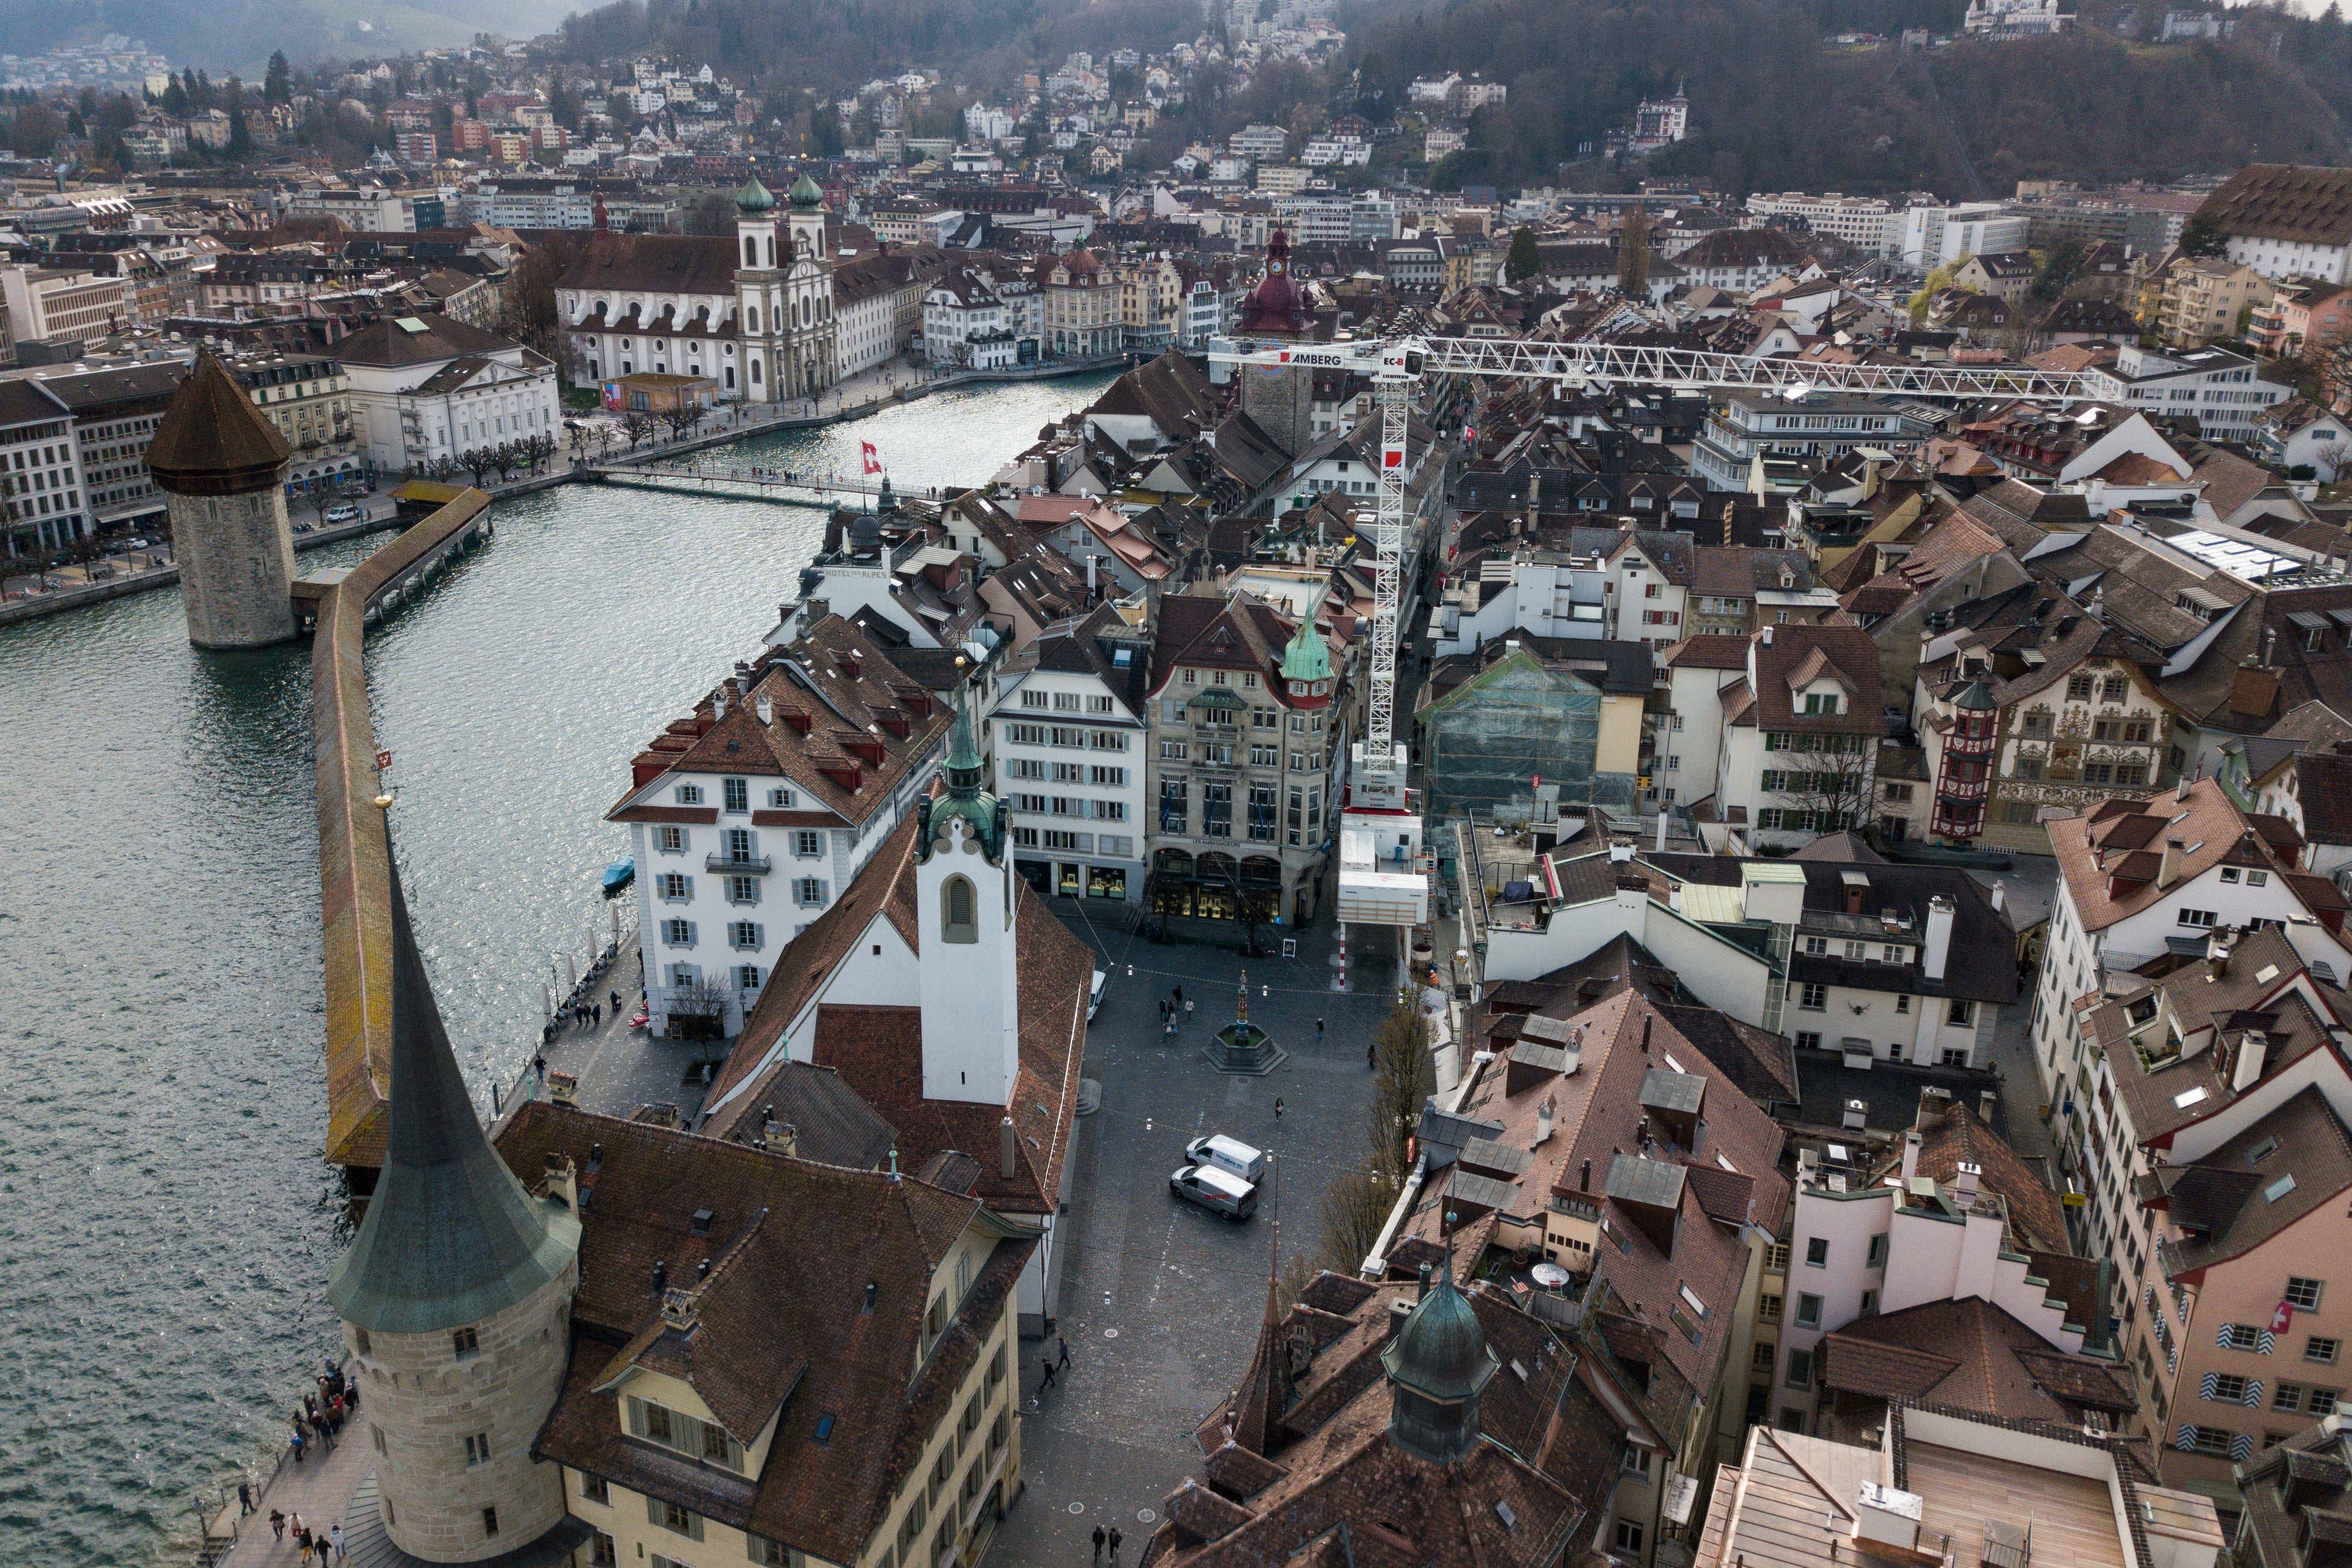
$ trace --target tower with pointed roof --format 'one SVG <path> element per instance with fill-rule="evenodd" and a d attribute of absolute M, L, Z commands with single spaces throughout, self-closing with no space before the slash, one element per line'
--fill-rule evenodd
<path fill-rule="evenodd" d="M 146 457 L 151 473 L 165 493 L 179 563 L 189 639 L 198 647 L 220 650 L 257 647 L 291 639 L 298 631 L 290 591 L 296 570 L 281 481 L 292 451 L 216 359 L 202 353 L 155 429 Z"/>
<path fill-rule="evenodd" d="M 1020 1054 L 1015 923 L 1017 911 L 1008 805 L 983 787 L 986 766 L 974 742 L 968 692 L 960 693 L 940 790 L 919 803 L 916 854 L 924 1099 L 1005 1105 L 1011 1098 Z"/>
<path fill-rule="evenodd" d="M 747 272 L 772 271 L 776 268 L 776 246 L 775 199 L 754 174 L 735 196 L 741 269 Z"/>
<path fill-rule="evenodd" d="M 390 1097 L 385 1161 L 352 1247 L 332 1270 L 328 1293 L 341 1318 L 376 1449 L 373 1472 L 345 1525 L 348 1547 L 365 1561 L 376 1532 L 411 1558 L 450 1564 L 511 1558 L 531 1547 L 551 1563 L 588 1532 L 565 1514 L 559 1469 L 536 1460 L 530 1449 L 562 1389 L 582 1227 L 566 1203 L 528 1194 L 489 1145 L 451 1051 L 410 925 L 395 861 L 391 883 L 392 946 Z"/>

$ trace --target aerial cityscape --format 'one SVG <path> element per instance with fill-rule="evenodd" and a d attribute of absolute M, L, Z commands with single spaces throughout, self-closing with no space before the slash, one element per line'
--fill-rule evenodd
<path fill-rule="evenodd" d="M 0 1087 L 0 1557 L 46 1568 L 1264 1568 L 2348 1567 L 2352 1528 L 2352 24 L 2336 9 L 2071 0 L 1827 0 L 1820 5 L 1286 0 L 738 0 L 91 8 L 0 5 L 0 816 L 11 865 L 0 942 L 18 1020 Z"/>

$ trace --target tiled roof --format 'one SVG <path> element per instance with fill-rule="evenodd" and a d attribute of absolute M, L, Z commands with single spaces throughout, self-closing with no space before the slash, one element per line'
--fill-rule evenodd
<path fill-rule="evenodd" d="M 540 1182 L 550 1156 L 571 1159 L 586 1195 L 571 1373 L 536 1451 L 571 1466 L 677 1501 L 722 1522 L 835 1562 L 856 1562 L 978 1357 L 984 1334 L 1004 1307 L 1034 1241 L 1003 1228 L 943 1341 L 924 1356 L 921 1333 L 929 1276 L 971 1224 L 991 1226 L 974 1199 L 884 1174 L 853 1172 L 565 1107 L 533 1102 L 519 1111 L 499 1136 L 499 1153 L 525 1181 Z M 748 1446 L 777 1420 L 761 1473 L 739 1479 L 625 1438 L 611 1378 L 635 1364 L 687 1380 L 728 1432 Z M 667 1323 L 652 1280 L 656 1261 L 695 1314 L 690 1330 Z"/>
<path fill-rule="evenodd" d="M 2071 1249 L 2063 1207 L 2042 1176 L 2032 1168 L 1966 1104 L 1954 1103 L 1925 1129 L 1916 1174 L 1950 1186 L 1957 1181 L 1958 1166 L 1964 1162 L 1979 1167 L 1983 1188 L 2001 1195 L 2006 1205 L 2011 1245 L 2021 1250 L 2068 1252 Z M 1899 1173 L 1902 1163 L 1899 1155 L 1885 1161 L 1871 1176 L 1874 1184 Z"/>
<path fill-rule="evenodd" d="M 749 695 L 727 685 L 698 705 L 688 727 L 700 733 L 659 736 L 634 763 L 641 779 L 656 765 L 667 772 L 734 773 L 788 779 L 819 809 L 833 812 L 842 822 L 861 827 L 892 801 L 910 768 L 929 765 L 952 720 L 947 706 L 896 667 L 877 643 L 838 614 L 828 614 L 784 648 L 765 654 Z M 665 788 L 656 775 L 633 788 L 610 814 L 610 820 L 631 820 L 630 813 L 652 804 Z M 769 721 L 760 719 L 761 702 L 769 704 Z"/>
<path fill-rule="evenodd" d="M 1754 722 L 1759 728 L 1810 734 L 1832 733 L 1880 735 L 1885 732 L 1877 646 L 1867 634 L 1854 627 L 1792 624 L 1769 629 L 1775 634 L 1768 646 L 1759 632 L 1754 653 L 1757 686 Z M 1807 682 L 1832 673 L 1846 687 L 1844 711 L 1834 715 L 1805 715 L 1793 706 L 1791 681 Z"/>
<path fill-rule="evenodd" d="M 2083 816 L 2053 820 L 2046 825 L 2066 889 L 2085 930 L 2099 931 L 2171 895 L 2174 888 L 2224 862 L 2283 871 L 2215 779 L 2193 780 L 2185 794 L 2168 789 L 2147 800 L 2109 800 Z M 2162 888 L 2157 883 L 2160 855 L 2168 838 L 2183 841 L 2177 881 Z"/>
<path fill-rule="evenodd" d="M 2026 1325 L 1985 1298 L 1930 1301 L 1899 1312 L 1855 1319 L 1823 1340 L 1822 1381 L 1834 1391 L 1892 1399 L 1927 1400 L 2005 1417 L 2081 1425 L 2084 1407 L 2127 1415 L 2138 1406 L 2125 1375 L 2111 1362 L 2056 1351 Z"/>
<path fill-rule="evenodd" d="M 2241 169 L 2206 199 L 2197 214 L 2231 235 L 2326 246 L 2352 246 L 2352 171 L 2337 168 L 2256 162 Z"/>

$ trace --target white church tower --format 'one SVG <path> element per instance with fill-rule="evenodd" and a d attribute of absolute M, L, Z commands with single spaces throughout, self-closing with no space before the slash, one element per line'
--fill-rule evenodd
<path fill-rule="evenodd" d="M 1003 1108 L 1011 1101 L 1019 1058 L 1018 978 L 1015 945 L 1016 890 L 1009 844 L 1009 809 L 981 787 L 985 767 L 974 743 L 967 699 L 961 696 L 943 769 L 948 792 L 919 803 L 917 851 L 919 933 L 919 993 L 922 1015 L 923 1097 L 928 1100 L 975 1103 Z"/>
<path fill-rule="evenodd" d="M 737 194 L 738 223 L 736 286 L 739 297 L 738 337 L 742 361 L 742 386 L 728 388 L 729 395 L 757 402 L 781 401 L 784 396 L 782 370 L 789 330 L 785 319 L 785 275 L 779 260 L 774 197 L 755 176 Z"/>

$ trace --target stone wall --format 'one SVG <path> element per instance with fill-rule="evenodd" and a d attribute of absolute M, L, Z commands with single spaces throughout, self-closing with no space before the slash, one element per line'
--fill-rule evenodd
<path fill-rule="evenodd" d="M 461 1356 L 448 1330 L 424 1334 L 366 1333 L 344 1324 L 368 1417 L 387 1533 L 402 1550 L 432 1562 L 466 1563 L 497 1555 L 536 1539 L 564 1515 L 561 1466 L 533 1458 L 530 1449 L 560 1394 L 567 1365 L 570 1306 L 578 1284 L 577 1263 L 535 1293 L 500 1313 L 470 1325 L 477 1347 Z M 468 1450 L 467 1438 L 487 1438 L 488 1457 Z M 488 1531 L 484 1510 L 496 1510 L 497 1532 Z"/>
<path fill-rule="evenodd" d="M 289 590 L 295 574 L 292 538 L 281 489 L 274 483 L 262 491 L 236 495 L 169 495 L 168 505 L 190 639 L 198 648 L 246 649 L 289 640 L 297 633 Z"/>

